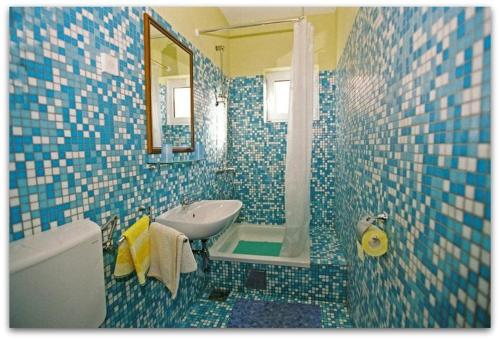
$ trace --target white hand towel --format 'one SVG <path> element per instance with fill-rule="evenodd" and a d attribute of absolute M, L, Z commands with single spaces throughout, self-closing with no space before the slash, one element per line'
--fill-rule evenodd
<path fill-rule="evenodd" d="M 184 235 L 181 246 L 182 248 L 181 270 L 181 273 L 189 273 L 197 270 L 197 263 L 196 261 L 189 242 L 188 238 Z M 185 240 L 187 241 L 185 243 L 184 240 Z"/>
<path fill-rule="evenodd" d="M 185 273 L 196 270 L 197 266 L 189 242 L 183 242 L 188 239 L 185 235 L 179 232 L 174 229 L 155 222 L 150 224 L 151 254 L 151 264 L 148 276 L 156 278 L 164 283 L 171 293 L 174 300 L 176 298 L 180 279 L 180 273 L 183 272 Z"/>

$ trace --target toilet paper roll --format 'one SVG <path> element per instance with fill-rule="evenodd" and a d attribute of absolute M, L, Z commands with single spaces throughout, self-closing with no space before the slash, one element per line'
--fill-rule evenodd
<path fill-rule="evenodd" d="M 367 255 L 376 257 L 384 255 L 388 249 L 388 239 L 386 234 L 384 231 L 373 225 L 370 225 L 368 229 L 365 232 L 362 237 L 362 246 L 364 251 Z"/>
<path fill-rule="evenodd" d="M 375 219 L 369 215 L 364 215 L 358 222 L 356 226 L 356 234 L 359 241 L 361 241 L 363 237 L 364 234 L 373 223 Z"/>

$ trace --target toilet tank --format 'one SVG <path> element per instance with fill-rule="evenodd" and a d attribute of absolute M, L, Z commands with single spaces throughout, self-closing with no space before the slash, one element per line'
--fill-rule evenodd
<path fill-rule="evenodd" d="M 66 224 L 53 230 L 36 234 L 10 244 L 10 327 L 17 328 L 72 328 L 97 327 L 104 321 L 106 314 L 105 289 L 101 231 L 98 225 L 86 219 Z"/>

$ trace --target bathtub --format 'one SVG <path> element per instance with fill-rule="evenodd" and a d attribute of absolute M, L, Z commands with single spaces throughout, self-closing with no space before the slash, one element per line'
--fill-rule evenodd
<path fill-rule="evenodd" d="M 268 256 L 241 254 L 232 253 L 240 241 L 283 242 L 285 231 L 283 227 L 272 225 L 260 225 L 245 223 L 234 223 L 226 229 L 223 233 L 212 245 L 209 249 L 210 260 L 219 260 L 241 262 L 291 266 L 300 267 L 310 267 L 310 240 L 308 240 L 307 245 L 301 255 L 296 257 Z"/>

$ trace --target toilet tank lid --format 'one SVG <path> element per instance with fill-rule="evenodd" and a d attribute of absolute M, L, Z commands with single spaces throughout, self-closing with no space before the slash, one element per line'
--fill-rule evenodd
<path fill-rule="evenodd" d="M 12 274 L 32 266 L 64 252 L 80 244 L 93 239 L 101 241 L 101 229 L 97 224 L 88 219 L 84 219 L 68 223 L 54 229 L 25 237 L 19 241 L 11 242 L 9 248 L 10 273 Z"/>

